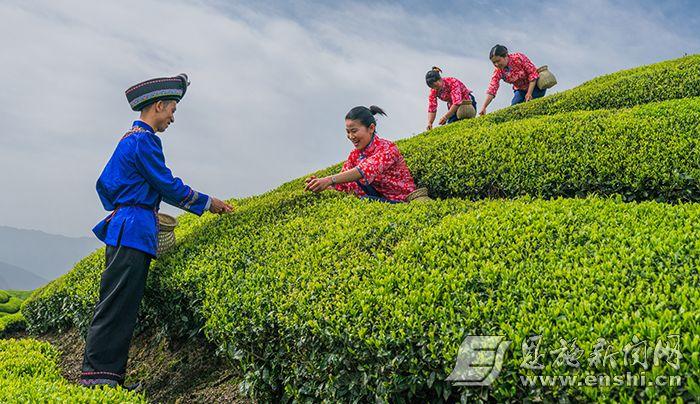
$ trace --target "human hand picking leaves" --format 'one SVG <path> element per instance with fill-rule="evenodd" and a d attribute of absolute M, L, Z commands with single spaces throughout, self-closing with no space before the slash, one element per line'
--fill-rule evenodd
<path fill-rule="evenodd" d="M 218 214 L 223 214 L 228 213 L 233 211 L 233 207 L 227 203 L 217 198 L 212 197 L 212 201 L 209 210 L 211 213 Z"/>
<path fill-rule="evenodd" d="M 305 190 L 315 192 L 321 192 L 325 190 L 331 186 L 332 182 L 330 177 L 317 178 L 316 176 L 312 176 L 306 179 L 306 183 Z"/>

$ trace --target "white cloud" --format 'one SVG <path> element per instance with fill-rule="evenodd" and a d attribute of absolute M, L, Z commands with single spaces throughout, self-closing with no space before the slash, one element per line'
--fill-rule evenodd
<path fill-rule="evenodd" d="M 422 77 L 431 65 L 441 65 L 447 74 L 462 78 L 481 102 L 492 69 L 486 55 L 496 41 L 527 53 L 537 64 L 548 64 L 559 78 L 559 91 L 599 74 L 677 56 L 697 46 L 697 39 L 687 41 L 666 24 L 663 16 L 635 7 L 602 1 L 553 3 L 536 10 L 491 10 L 487 4 L 462 5 L 423 14 L 398 4 L 324 3 L 297 3 L 280 12 L 274 4 L 148 0 L 111 2 L 47 1 L 11 1 L 0 4 L 0 42 L 5 56 L 0 71 L 4 82 L 0 104 L 0 117 L 4 124 L 0 144 L 0 168 L 5 174 L 0 179 L 5 196 L 0 203 L 0 224 L 82 236 L 104 215 L 94 190 L 94 183 L 118 139 L 136 116 L 129 110 L 123 92 L 128 86 L 146 78 L 188 72 L 193 83 L 176 113 L 176 122 L 163 136 L 167 159 L 174 172 L 197 189 L 223 197 L 244 196 L 265 191 L 282 182 L 342 160 L 351 149 L 344 136 L 343 116 L 352 106 L 374 104 L 385 107 L 390 117 L 380 119 L 380 132 L 392 140 L 420 132 L 425 124 L 427 90 Z M 507 85 L 503 85 L 494 107 L 506 106 L 510 98 Z"/>

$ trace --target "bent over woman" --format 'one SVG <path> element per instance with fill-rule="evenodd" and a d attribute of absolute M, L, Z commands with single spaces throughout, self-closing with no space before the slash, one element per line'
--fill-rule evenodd
<path fill-rule="evenodd" d="M 431 130 L 436 117 L 438 106 L 437 99 L 447 102 L 448 111 L 439 121 L 440 125 L 448 124 L 463 119 L 476 117 L 476 112 L 477 104 L 471 90 L 468 89 L 462 81 L 453 77 L 441 77 L 442 70 L 438 67 L 434 66 L 431 70 L 426 73 L 426 83 L 431 90 L 429 94 L 428 119 L 426 130 Z"/>
<path fill-rule="evenodd" d="M 539 74 L 535 66 L 526 55 L 519 53 L 508 53 L 508 49 L 504 46 L 500 45 L 495 45 L 489 53 L 489 57 L 495 68 L 489 85 L 486 94 L 486 98 L 479 115 L 484 115 L 488 106 L 495 97 L 499 89 L 500 79 L 513 85 L 514 95 L 510 105 L 513 105 L 545 96 L 546 90 L 539 89 L 536 85 Z"/>

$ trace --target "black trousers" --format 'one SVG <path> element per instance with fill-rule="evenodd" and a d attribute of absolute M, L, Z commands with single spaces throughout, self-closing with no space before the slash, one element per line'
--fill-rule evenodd
<path fill-rule="evenodd" d="M 81 378 L 86 380 L 95 379 L 108 379 L 123 383 L 126 370 L 129 349 L 137 317 L 139 306 L 143 296 L 151 256 L 144 252 L 120 245 L 119 247 L 106 246 L 106 268 L 101 277 L 99 300 L 95 308 L 92 322 L 87 335 Z"/>

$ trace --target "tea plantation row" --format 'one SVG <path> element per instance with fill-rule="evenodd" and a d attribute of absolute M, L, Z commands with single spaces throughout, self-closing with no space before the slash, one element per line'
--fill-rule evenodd
<path fill-rule="evenodd" d="M 0 290 L 0 337 L 7 333 L 19 330 L 24 328 L 25 322 L 23 315 L 20 312 L 20 308 L 23 300 L 32 293 L 28 291 L 8 291 Z"/>
<path fill-rule="evenodd" d="M 444 379 L 455 362 L 457 350 L 464 335 L 499 332 L 518 344 L 529 335 L 540 334 L 550 341 L 578 339 L 580 345 L 589 348 L 599 337 L 623 347 L 634 336 L 650 339 L 681 334 L 686 353 L 700 350 L 697 311 L 687 310 L 700 300 L 697 268 L 700 262 L 700 204 L 625 203 L 619 199 L 579 199 L 492 201 L 443 200 L 430 203 L 392 206 L 331 194 L 318 197 L 299 192 L 283 197 L 253 198 L 239 204 L 238 214 L 188 223 L 190 232 L 176 251 L 154 265 L 151 289 L 168 293 L 151 293 L 147 302 L 169 326 L 192 327 L 190 316 L 203 318 L 205 334 L 245 370 L 250 393 L 264 400 L 280 398 L 350 400 L 432 400 L 457 392 Z M 64 282 L 80 296 L 94 296 L 101 267 L 99 256 L 84 260 Z M 516 349 L 491 395 L 497 400 L 528 395 L 517 384 L 518 361 L 523 357 Z M 26 307 L 35 329 L 67 320 L 51 307 L 62 304 L 55 292 Z M 697 384 L 679 390 L 644 390 L 625 388 L 607 392 L 617 399 L 700 394 Z M 85 325 L 91 310 L 89 297 L 68 318 Z M 690 381 L 698 366 L 698 357 L 689 355 L 678 372 Z M 571 398 L 590 399 L 606 393 L 603 389 L 591 389 Z"/>

